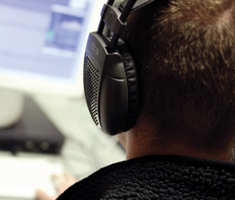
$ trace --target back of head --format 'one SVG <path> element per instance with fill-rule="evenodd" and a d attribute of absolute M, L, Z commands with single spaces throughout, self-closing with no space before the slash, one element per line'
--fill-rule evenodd
<path fill-rule="evenodd" d="M 157 0 L 142 9 L 135 11 L 129 18 L 129 24 L 123 36 L 130 48 L 134 56 L 138 69 L 141 85 L 142 103 L 141 112 L 152 126 L 162 133 L 162 137 L 179 138 L 202 149 L 213 151 L 222 149 L 230 144 L 234 135 L 233 132 L 235 121 L 235 2 L 232 0 Z"/>

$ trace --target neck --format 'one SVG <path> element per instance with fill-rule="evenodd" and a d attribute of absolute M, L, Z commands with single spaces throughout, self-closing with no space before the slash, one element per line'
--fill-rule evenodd
<path fill-rule="evenodd" d="M 209 152 L 203 151 L 192 146 L 180 140 L 179 141 L 173 140 L 175 141 L 169 140 L 161 140 L 157 138 L 156 133 L 152 135 L 149 131 L 147 132 L 139 132 L 134 129 L 132 129 L 132 130 L 125 133 L 123 133 L 125 138 L 124 141 L 124 145 L 126 149 L 126 158 L 127 160 L 139 157 L 150 155 L 177 155 L 203 158 L 217 160 L 229 161 L 231 156 L 229 148 L 228 151 L 224 153 L 218 152 Z"/>

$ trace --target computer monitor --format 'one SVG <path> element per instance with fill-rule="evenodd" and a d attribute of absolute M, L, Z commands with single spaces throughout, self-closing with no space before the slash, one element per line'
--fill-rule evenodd
<path fill-rule="evenodd" d="M 99 14 L 105 0 L 0 0 L 0 91 L 5 88 L 26 93 L 43 93 L 56 94 L 68 96 L 79 96 L 83 95 L 83 61 L 87 37 L 89 32 L 97 28 L 99 21 Z M 14 98 L 14 105 L 17 105 L 15 96 Z M 0 105 L 2 99 L 0 94 Z"/>
<path fill-rule="evenodd" d="M 43 92 L 56 93 L 66 95 L 77 95 L 81 94 L 82 75 L 81 71 L 83 65 L 84 51 L 88 33 L 92 27 L 96 28 L 98 23 L 97 11 L 100 12 L 104 0 L 0 0 L 0 87 L 4 87 L 11 88 L 28 92 Z"/>

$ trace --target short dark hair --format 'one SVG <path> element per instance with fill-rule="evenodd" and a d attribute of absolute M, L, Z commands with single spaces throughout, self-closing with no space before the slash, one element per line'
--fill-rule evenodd
<path fill-rule="evenodd" d="M 233 130 L 235 122 L 235 0 L 157 0 L 147 6 L 130 14 L 128 26 L 122 37 L 127 43 L 134 56 L 138 70 L 141 88 L 141 112 L 152 121 L 153 126 L 157 125 L 158 129 L 163 133 L 167 135 L 180 137 L 200 147 L 209 150 L 222 149 L 229 144 L 234 135 Z"/>

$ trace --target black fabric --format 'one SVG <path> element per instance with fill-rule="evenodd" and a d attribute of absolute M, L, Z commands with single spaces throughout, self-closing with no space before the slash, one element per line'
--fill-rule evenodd
<path fill-rule="evenodd" d="M 125 70 L 128 87 L 128 114 L 127 121 L 125 125 L 125 129 L 122 131 L 126 131 L 133 127 L 134 124 L 137 118 L 139 110 L 139 96 L 138 77 L 136 67 L 132 56 L 125 44 L 124 42 L 119 42 L 119 44 L 117 47 L 118 50 L 123 59 L 123 62 Z"/>
<path fill-rule="evenodd" d="M 91 200 L 95 199 L 110 200 L 118 200 L 122 199 L 135 200 L 215 200 L 235 200 L 235 164 L 233 163 L 178 156 L 148 156 L 119 163 L 109 166 L 98 171 L 87 178 L 77 183 L 71 187 L 58 198 L 58 200 Z"/>

